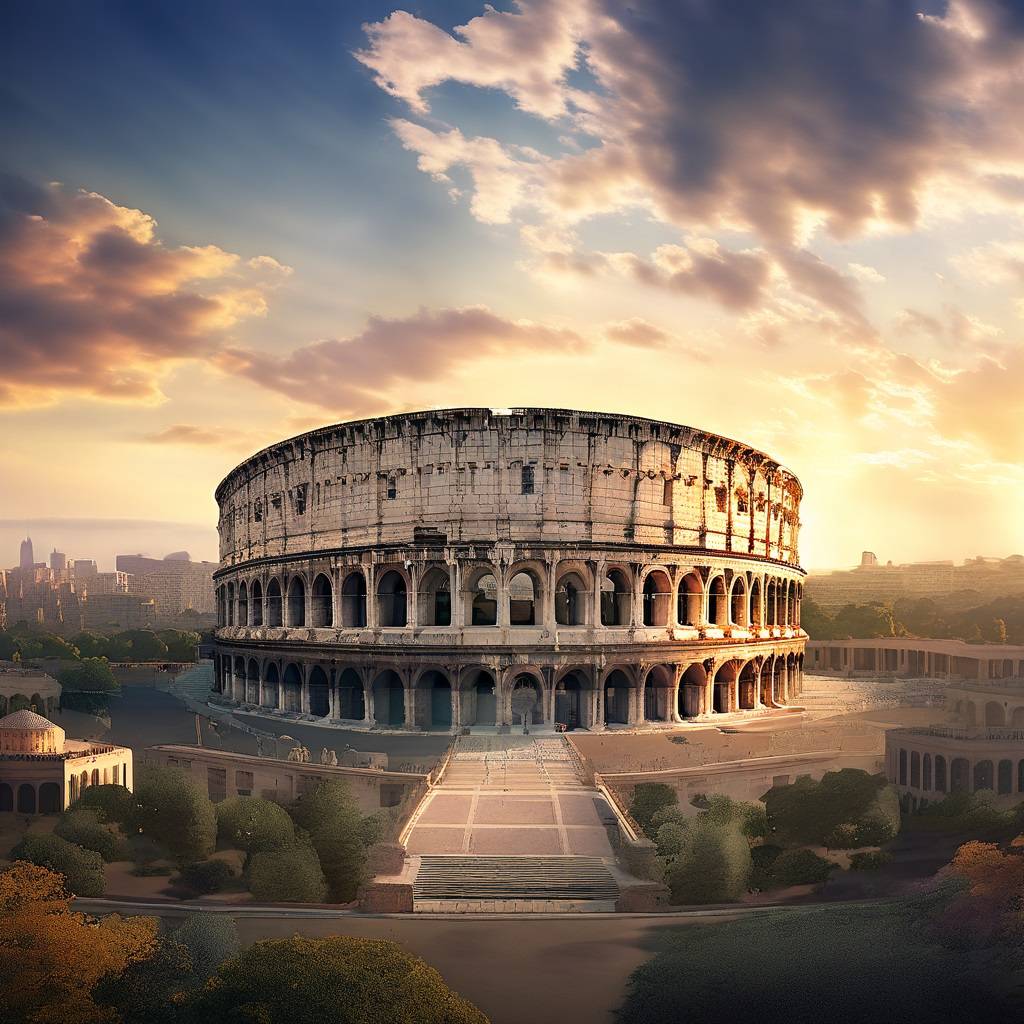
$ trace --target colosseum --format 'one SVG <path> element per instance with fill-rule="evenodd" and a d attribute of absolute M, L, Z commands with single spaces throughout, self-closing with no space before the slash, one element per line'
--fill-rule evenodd
<path fill-rule="evenodd" d="M 665 728 L 727 716 L 783 713 L 801 693 L 805 639 L 799 623 L 803 573 L 797 557 L 801 485 L 780 463 L 747 445 L 686 426 L 629 416 L 554 409 L 464 408 L 404 414 L 327 426 L 274 445 L 243 461 L 218 486 L 220 554 L 214 686 L 224 699 L 257 711 L 363 728 L 430 730 Z"/>

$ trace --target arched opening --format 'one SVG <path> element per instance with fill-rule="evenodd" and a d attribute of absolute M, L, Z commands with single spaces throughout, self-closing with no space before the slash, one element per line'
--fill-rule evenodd
<path fill-rule="evenodd" d="M 405 724 L 405 708 L 404 689 L 401 679 L 394 671 L 386 670 L 378 675 L 373 684 L 374 719 L 377 724 L 387 726 L 400 726 Z"/>
<path fill-rule="evenodd" d="M 327 675 L 320 666 L 315 666 L 309 674 L 308 687 L 309 713 L 314 716 L 320 718 L 328 717 L 330 713 L 330 689 Z"/>
<path fill-rule="evenodd" d="M 233 699 L 243 702 L 246 700 L 246 669 L 244 659 L 239 656 L 235 656 L 233 666 L 233 690 L 232 695 Z"/>
<path fill-rule="evenodd" d="M 300 670 L 296 664 L 289 664 L 285 669 L 283 681 L 284 697 L 284 711 L 302 713 L 302 679 Z"/>
<path fill-rule="evenodd" d="M 555 685 L 555 723 L 563 726 L 567 729 L 575 729 L 584 725 L 583 705 L 584 685 L 576 672 L 569 672 L 562 676 Z"/>
<path fill-rule="evenodd" d="M 398 628 L 405 627 L 407 623 L 407 588 L 404 576 L 396 570 L 389 570 L 383 574 L 378 584 L 377 589 L 378 624 L 382 627 Z"/>
<path fill-rule="evenodd" d="M 899 752 L 898 764 L 899 768 L 898 779 L 900 785 L 907 785 L 908 781 L 908 756 L 906 750 L 900 749 Z"/>
<path fill-rule="evenodd" d="M 353 668 L 346 668 L 341 674 L 338 680 L 338 688 L 339 718 L 346 720 L 363 721 L 365 717 L 365 695 L 362 681 L 358 673 Z"/>
<path fill-rule="evenodd" d="M 0 717 L 5 717 L 8 713 L 8 701 L 6 696 L 0 694 Z"/>
<path fill-rule="evenodd" d="M 352 571 L 345 577 L 342 587 L 342 622 L 344 627 L 351 628 L 362 628 L 366 626 L 367 598 L 367 590 L 365 578 L 361 571 Z"/>
<path fill-rule="evenodd" d="M 1024 728 L 1024 706 L 1020 706 L 1013 710 L 1011 723 L 1014 728 Z"/>
<path fill-rule="evenodd" d="M 511 626 L 534 626 L 537 621 L 537 601 L 539 589 L 532 575 L 524 570 L 513 575 L 509 582 L 509 621 Z"/>
<path fill-rule="evenodd" d="M 632 589 L 625 573 L 617 568 L 607 571 L 601 582 L 601 622 L 604 627 L 625 627 L 631 625 L 631 617 Z"/>
<path fill-rule="evenodd" d="M 587 623 L 587 600 L 588 594 L 583 580 L 575 573 L 567 573 L 559 578 L 555 593 L 555 619 L 557 624 L 565 626 L 581 626 Z"/>
<path fill-rule="evenodd" d="M 89 775 L 87 771 L 82 771 L 79 778 L 79 786 L 80 792 L 85 790 L 89 784 Z"/>
<path fill-rule="evenodd" d="M 947 767 L 944 755 L 936 755 L 935 760 L 935 791 L 943 793 L 947 792 Z"/>
<path fill-rule="evenodd" d="M 765 623 L 769 626 L 775 626 L 777 623 L 777 598 L 778 588 L 775 580 L 769 580 L 766 587 Z"/>
<path fill-rule="evenodd" d="M 787 617 L 787 624 L 794 627 L 797 623 L 797 585 L 791 581 L 788 586 Z"/>
<path fill-rule="evenodd" d="M 786 702 L 786 690 L 785 685 L 786 665 L 784 656 L 777 656 L 773 662 L 773 676 L 772 689 L 773 701 L 776 706 L 783 706 Z"/>
<path fill-rule="evenodd" d="M 305 607 L 306 591 L 304 580 L 299 576 L 293 576 L 288 585 L 287 606 L 287 618 L 286 625 L 290 627 L 302 627 L 306 625 Z"/>
<path fill-rule="evenodd" d="M 965 758 L 956 758 L 952 760 L 950 767 L 950 776 L 951 792 L 956 793 L 969 792 L 971 787 L 970 782 L 970 762 Z"/>
<path fill-rule="evenodd" d="M 245 676 L 246 694 L 246 702 L 253 705 L 258 705 L 260 702 L 260 688 L 258 664 L 255 659 L 250 659 L 247 664 Z"/>
<path fill-rule="evenodd" d="M 772 707 L 776 705 L 773 699 L 773 690 L 774 656 L 771 656 L 766 659 L 761 668 L 760 685 L 760 699 L 762 704 L 766 707 Z"/>
<path fill-rule="evenodd" d="M 275 708 L 280 707 L 279 690 L 279 675 L 277 665 L 270 662 L 266 667 L 264 679 L 261 686 L 261 703 L 264 707 Z"/>
<path fill-rule="evenodd" d="M 497 697 L 494 677 L 486 670 L 479 670 L 464 679 L 462 692 L 461 721 L 465 726 L 495 726 L 497 719 Z"/>
<path fill-rule="evenodd" d="M 417 604 L 420 625 L 447 627 L 452 624 L 452 606 L 449 573 L 447 569 L 431 568 L 421 579 Z"/>
<path fill-rule="evenodd" d="M 226 625 L 226 609 L 225 588 L 222 585 L 215 590 L 216 598 L 216 609 L 217 625 L 222 626 Z"/>
<path fill-rule="evenodd" d="M 673 678 L 673 672 L 665 666 L 655 666 L 648 672 L 644 682 L 644 718 L 649 721 L 671 721 L 671 697 Z"/>
<path fill-rule="evenodd" d="M 474 626 L 493 626 L 497 625 L 498 591 L 496 579 L 493 574 L 486 572 L 479 575 L 467 591 L 467 624 Z"/>
<path fill-rule="evenodd" d="M 658 570 L 649 573 L 644 581 L 643 590 L 643 622 L 645 626 L 655 627 L 668 626 L 670 617 L 671 583 L 666 573 Z"/>
<path fill-rule="evenodd" d="M 249 625 L 249 606 L 248 589 L 246 584 L 243 580 L 239 585 L 238 596 L 238 623 L 241 627 Z"/>
<path fill-rule="evenodd" d="M 267 625 L 271 627 L 280 627 L 283 623 L 282 595 L 280 581 L 276 578 L 272 578 L 268 584 L 266 598 L 266 617 Z"/>
<path fill-rule="evenodd" d="M 606 725 L 623 724 L 629 724 L 630 698 L 632 687 L 629 677 L 621 670 L 615 669 L 606 676 L 604 683 L 604 719 Z"/>
<path fill-rule="evenodd" d="M 749 606 L 750 612 L 750 620 L 752 628 L 760 628 L 763 624 L 764 620 L 764 616 L 762 604 L 762 591 L 760 581 L 756 578 L 751 581 Z"/>
<path fill-rule="evenodd" d="M 733 625 L 744 627 L 748 625 L 746 580 L 742 577 L 735 577 L 731 588 L 730 607 L 730 620 Z"/>
<path fill-rule="evenodd" d="M 931 792 L 933 787 L 932 768 L 932 759 L 930 753 L 924 753 L 922 761 L 922 789 L 926 792 Z"/>
<path fill-rule="evenodd" d="M 993 789 L 993 765 L 991 760 L 983 760 L 976 763 L 974 767 L 974 791 L 987 790 Z"/>
<path fill-rule="evenodd" d="M 45 716 L 46 712 L 43 699 L 39 693 L 36 692 L 30 695 L 30 709 L 34 712 L 39 713 Z"/>
<path fill-rule="evenodd" d="M 687 573 L 681 580 L 679 584 L 677 602 L 677 616 L 680 624 L 695 627 L 700 624 L 702 611 L 703 587 L 699 577 L 694 573 Z"/>
<path fill-rule="evenodd" d="M 37 804 L 36 791 L 34 786 L 27 783 L 23 783 L 18 787 L 17 798 L 17 809 L 18 813 L 29 814 L 35 814 L 37 810 Z"/>
<path fill-rule="evenodd" d="M 40 786 L 39 793 L 39 812 L 45 814 L 59 813 L 61 810 L 61 790 L 59 785 L 55 782 L 45 782 Z"/>
<path fill-rule="evenodd" d="M 680 717 L 687 718 L 696 717 L 702 713 L 704 696 L 707 680 L 707 675 L 701 662 L 689 665 L 681 679 L 678 691 L 677 704 Z"/>
<path fill-rule="evenodd" d="M 442 672 L 433 670 L 422 673 L 417 684 L 418 707 L 417 712 L 417 724 L 424 728 L 443 730 L 451 729 L 453 722 L 452 691 L 451 683 Z"/>
<path fill-rule="evenodd" d="M 720 666 L 716 672 L 714 679 L 713 694 L 713 709 L 715 713 L 728 713 L 733 710 L 735 703 L 735 687 L 737 675 L 737 667 L 734 662 L 729 661 Z"/>
<path fill-rule="evenodd" d="M 235 622 L 235 588 L 233 583 L 229 583 L 227 590 L 227 624 L 232 627 Z"/>
<path fill-rule="evenodd" d="M 0 812 L 13 812 L 14 806 L 13 792 L 10 785 L 6 783 L 0 783 Z"/>
<path fill-rule="evenodd" d="M 1003 706 L 997 702 L 991 701 L 985 705 L 985 726 L 1005 726 L 1005 712 Z"/>
<path fill-rule="evenodd" d="M 738 678 L 738 693 L 739 707 L 744 710 L 752 710 L 756 707 L 757 689 L 755 666 L 753 661 L 748 661 L 742 668 Z"/>
<path fill-rule="evenodd" d="M 778 609 L 777 614 L 778 624 L 785 626 L 788 624 L 788 599 L 790 584 L 788 580 L 784 580 L 779 583 L 777 594 Z"/>
<path fill-rule="evenodd" d="M 10 699 L 10 709 L 11 713 L 21 710 L 30 710 L 30 702 L 29 697 L 24 694 L 16 693 Z"/>
<path fill-rule="evenodd" d="M 253 580 L 250 590 L 250 624 L 255 627 L 263 626 L 263 610 L 262 587 L 259 580 Z"/>
<path fill-rule="evenodd" d="M 1024 793 L 1024 758 L 1018 762 L 1017 775 L 1017 789 L 1018 793 Z"/>
<path fill-rule="evenodd" d="M 998 765 L 997 786 L 997 792 L 1001 795 L 1011 794 L 1013 790 L 1013 764 L 1011 760 L 1001 760 Z"/>
<path fill-rule="evenodd" d="M 542 725 L 544 721 L 543 692 L 539 680 L 528 674 L 521 674 L 514 679 L 511 691 L 511 703 L 512 723 L 517 724 L 525 721 L 530 724 L 537 725 Z"/>
<path fill-rule="evenodd" d="M 910 760 L 910 784 L 912 788 L 919 789 L 921 781 L 921 772 L 920 774 L 921 764 L 920 753 L 912 750 Z"/>
<path fill-rule="evenodd" d="M 724 628 L 728 623 L 728 605 L 724 577 L 718 575 L 709 583 L 708 598 L 708 620 L 709 624 Z"/>
<path fill-rule="evenodd" d="M 311 626 L 323 628 L 334 626 L 333 599 L 333 586 L 328 576 L 320 573 L 314 580 L 311 596 Z"/>

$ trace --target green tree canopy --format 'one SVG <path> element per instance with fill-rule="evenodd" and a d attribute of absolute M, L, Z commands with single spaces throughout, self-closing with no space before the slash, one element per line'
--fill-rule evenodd
<path fill-rule="evenodd" d="M 752 869 L 750 846 L 738 823 L 718 824 L 703 815 L 690 820 L 680 834 L 678 849 L 667 868 L 666 881 L 670 889 L 673 903 L 683 904 L 725 903 L 738 899 L 747 889 Z"/>
<path fill-rule="evenodd" d="M 248 796 L 227 798 L 216 806 L 218 842 L 226 846 L 245 851 L 247 855 L 286 848 L 295 843 L 295 829 L 291 818 L 286 810 L 279 805 L 263 798 Z"/>
<path fill-rule="evenodd" d="M 309 847 L 297 845 L 288 849 L 257 853 L 251 856 L 247 871 L 249 887 L 254 897 L 260 902 L 288 902 L 311 903 L 323 902 L 327 895 L 327 883 L 316 852 Z"/>
<path fill-rule="evenodd" d="M 656 832 L 653 819 L 658 812 L 677 806 L 678 801 L 677 794 L 672 787 L 662 783 L 639 783 L 634 788 L 629 810 L 632 817 L 648 836 L 653 838 Z"/>
<path fill-rule="evenodd" d="M 104 890 L 103 862 L 100 854 L 73 844 L 56 835 L 29 833 L 11 850 L 10 857 L 11 861 L 24 861 L 64 875 L 68 891 L 76 896 L 89 897 L 103 896 Z"/>
<path fill-rule="evenodd" d="M 100 822 L 127 827 L 133 819 L 136 798 L 124 785 L 102 784 L 87 787 L 70 807 L 68 811 L 89 810 L 95 813 Z"/>
<path fill-rule="evenodd" d="M 378 1021 L 390 1024 L 488 1024 L 483 1013 L 450 989 L 437 971 L 392 942 L 335 936 L 323 939 L 299 938 L 258 942 L 226 963 L 193 1006 L 197 1019 L 238 1021 L 247 1024 L 367 1024 Z"/>
<path fill-rule="evenodd" d="M 135 780 L 133 822 L 135 829 L 159 844 L 180 864 L 205 858 L 214 850 L 217 831 L 216 811 L 208 796 L 191 779 L 176 769 L 148 766 L 141 766 L 137 772 Z"/>
<path fill-rule="evenodd" d="M 58 820 L 54 830 L 54 834 L 84 849 L 95 851 L 107 862 L 117 859 L 123 850 L 123 840 L 100 822 L 95 812 L 83 809 L 69 810 Z"/>
<path fill-rule="evenodd" d="M 84 658 L 77 664 L 61 670 L 58 674 L 58 680 L 65 690 L 94 693 L 117 693 L 121 688 L 112 673 L 107 659 L 103 657 L 95 658 Z"/>

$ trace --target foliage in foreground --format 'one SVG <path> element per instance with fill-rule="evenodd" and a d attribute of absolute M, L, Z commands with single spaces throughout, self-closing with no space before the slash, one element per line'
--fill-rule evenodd
<path fill-rule="evenodd" d="M 252 856 L 247 872 L 249 888 L 256 900 L 263 902 L 285 902 L 318 903 L 325 901 L 328 893 L 328 886 L 315 851 L 307 847 L 297 845 L 287 849 L 257 853 Z"/>
<path fill-rule="evenodd" d="M 99 853 L 82 848 L 56 835 L 29 833 L 10 852 L 11 861 L 23 861 L 63 875 L 67 890 L 75 896 L 98 897 L 104 894 L 103 862 Z"/>

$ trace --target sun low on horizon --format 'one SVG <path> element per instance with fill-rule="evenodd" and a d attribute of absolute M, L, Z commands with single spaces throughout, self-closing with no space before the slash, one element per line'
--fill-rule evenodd
<path fill-rule="evenodd" d="M 118 544 L 159 554 L 187 546 L 195 558 L 216 558 L 214 487 L 245 457 L 277 441 L 324 424 L 426 408 L 540 406 L 620 413 L 693 426 L 755 445 L 797 474 L 803 486 L 801 560 L 810 569 L 854 565 L 865 548 L 895 562 L 1020 553 L 1024 416 L 1024 14 L 999 1 L 732 4 L 539 0 L 453 2 L 44 4 L 15 1 L 0 16 L 0 420 L 7 442 L 0 453 L 0 545 L 11 558 L 17 536 L 105 562 Z"/>

